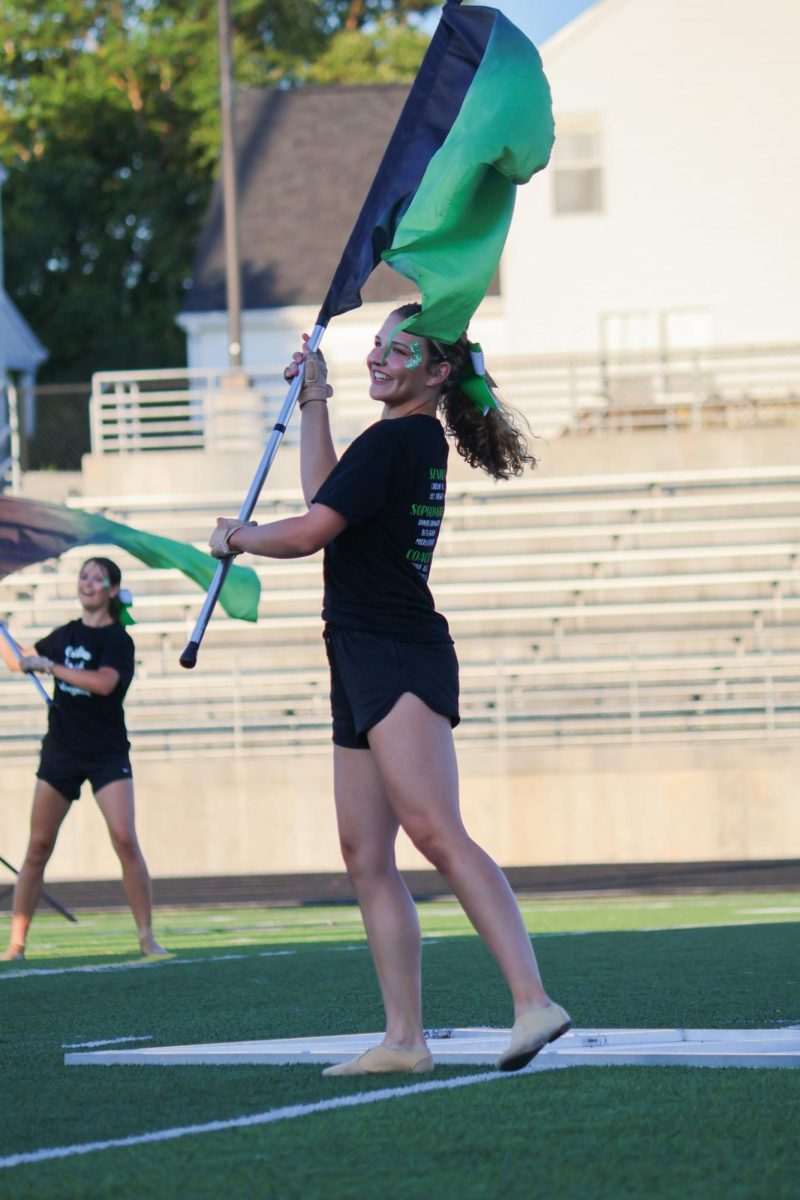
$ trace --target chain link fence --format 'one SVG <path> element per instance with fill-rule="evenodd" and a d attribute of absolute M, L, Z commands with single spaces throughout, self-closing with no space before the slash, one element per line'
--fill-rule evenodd
<path fill-rule="evenodd" d="M 90 412 L 91 382 L 81 383 L 41 384 L 34 387 L 31 420 L 21 423 L 21 454 L 23 471 L 80 471 L 82 456 L 90 451 Z"/>

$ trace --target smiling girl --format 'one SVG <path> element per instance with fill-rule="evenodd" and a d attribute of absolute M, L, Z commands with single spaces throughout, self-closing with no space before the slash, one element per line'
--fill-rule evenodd
<path fill-rule="evenodd" d="M 395 843 L 400 827 L 446 881 L 499 964 L 511 991 L 515 1020 L 508 1046 L 496 1064 L 503 1070 L 518 1070 L 570 1026 L 570 1016 L 545 993 L 528 934 L 512 891 L 498 865 L 469 837 L 460 816 L 457 766 L 452 730 L 458 723 L 458 665 L 446 618 L 436 610 L 427 582 L 445 507 L 449 432 L 465 461 L 502 480 L 534 464 L 523 436 L 489 387 L 478 353 L 463 334 L 456 344 L 443 344 L 401 329 L 402 321 L 421 310 L 410 304 L 388 314 L 366 359 L 370 397 L 382 405 L 381 418 L 359 436 L 338 461 L 330 431 L 326 402 L 331 394 L 323 356 L 304 347 L 284 373 L 289 380 L 305 361 L 301 392 L 301 478 L 308 511 L 301 516 L 261 526 L 220 518 L 209 545 L 218 559 L 243 551 L 282 559 L 307 555 L 324 547 L 324 634 L 330 666 L 335 800 L 342 854 L 359 903 L 384 1003 L 387 1027 L 383 1040 L 356 1059 L 326 1069 L 325 1075 L 431 1071 L 433 1065 L 423 1032 L 421 1001 L 421 940 L 416 908 L 395 862 Z"/>
<path fill-rule="evenodd" d="M 88 779 L 107 825 L 113 847 L 121 862 L 124 889 L 136 923 L 142 954 L 163 955 L 167 953 L 154 939 L 151 924 L 151 882 L 135 831 L 133 783 L 123 703 L 134 674 L 134 644 L 120 621 L 128 595 L 120 593 L 121 572 L 112 560 L 102 557 L 88 559 L 81 568 L 77 586 L 82 615 L 44 637 L 19 661 L 2 641 L 0 649 L 10 670 L 33 671 L 54 677 L 54 689 L 46 734 L 43 740 L 32 809 L 29 844 L 14 892 L 10 943 L 0 960 L 24 959 L 27 934 L 42 890 L 45 867 L 52 854 L 62 822 Z"/>

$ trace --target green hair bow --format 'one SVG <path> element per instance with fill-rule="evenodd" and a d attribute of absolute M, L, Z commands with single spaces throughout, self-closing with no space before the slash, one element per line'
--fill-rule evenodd
<path fill-rule="evenodd" d="M 484 357 L 480 344 L 469 342 L 470 358 L 459 384 L 461 390 L 468 398 L 472 404 L 482 415 L 486 415 L 490 409 L 498 408 L 497 401 L 486 379 Z"/>

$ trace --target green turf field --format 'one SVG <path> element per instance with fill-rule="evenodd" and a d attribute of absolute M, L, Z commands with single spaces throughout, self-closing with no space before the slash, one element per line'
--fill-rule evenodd
<path fill-rule="evenodd" d="M 146 1045 L 239 1040 L 381 1029 L 381 1010 L 357 911 L 344 906 L 170 911 L 157 914 L 157 934 L 177 957 L 164 963 L 138 963 L 129 913 L 81 914 L 77 926 L 45 911 L 35 920 L 26 964 L 1 964 L 0 1197 L 31 1198 L 308 1198 L 324 1200 L 427 1198 L 661 1199 L 796 1200 L 800 1192 L 800 1071 L 671 1067 L 584 1068 L 506 1076 L 485 1068 L 438 1068 L 432 1077 L 322 1080 L 318 1066 L 136 1067 L 63 1066 L 64 1047 L 112 1039 L 148 1039 Z M 576 1026 L 767 1028 L 800 1023 L 800 893 L 754 895 L 526 901 L 523 906 L 549 991 L 570 1010 Z M 436 902 L 419 906 L 425 941 L 425 1022 L 430 1026 L 510 1025 L 511 1013 L 500 974 L 454 903 Z M 41 1157 L 56 1146 L 71 1149 L 68 1158 Z M 177 1130 L 168 1140 L 137 1140 Z"/>

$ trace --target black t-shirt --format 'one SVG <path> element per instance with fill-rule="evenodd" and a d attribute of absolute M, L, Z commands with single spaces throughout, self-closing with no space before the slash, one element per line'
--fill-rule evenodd
<path fill-rule="evenodd" d="M 436 609 L 427 581 L 444 510 L 448 445 L 439 420 L 419 414 L 406 417 L 382 420 L 366 429 L 349 447 L 313 499 L 346 517 L 349 526 L 326 547 L 324 559 L 325 590 L 323 616 L 330 624 L 369 632 L 384 633 L 402 641 L 451 642 L 446 620 Z"/>
<path fill-rule="evenodd" d="M 56 629 L 35 644 L 36 653 L 73 669 L 97 670 L 104 666 L 111 667 L 119 673 L 119 680 L 113 691 L 106 696 L 91 693 L 55 679 L 53 700 L 49 714 L 48 733 L 77 757 L 93 760 L 127 751 L 129 747 L 122 702 L 134 675 L 134 643 L 124 628 L 117 623 L 97 628 L 91 627 L 77 619 Z"/>

